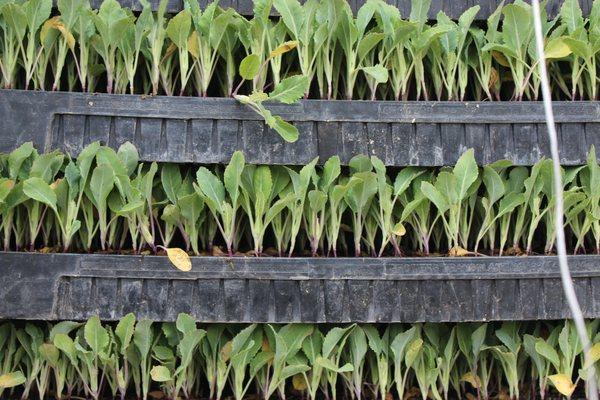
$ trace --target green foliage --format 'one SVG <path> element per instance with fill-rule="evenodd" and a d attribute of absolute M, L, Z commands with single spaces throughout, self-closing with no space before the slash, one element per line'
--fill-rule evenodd
<path fill-rule="evenodd" d="M 105 0 L 98 11 L 91 11 L 88 0 L 62 0 L 57 2 L 58 15 L 51 15 L 52 2 L 48 0 L 7 0 L 0 3 L 0 69 L 3 87 L 8 88 L 58 89 L 95 91 L 99 82 L 106 82 L 107 93 L 139 93 L 237 97 L 262 115 L 267 125 L 292 140 L 294 131 L 261 106 L 269 91 L 287 91 L 293 85 L 293 96 L 273 96 L 273 100 L 286 102 L 309 96 L 322 98 L 420 100 L 538 99 L 540 81 L 536 67 L 538 62 L 533 37 L 533 9 L 523 0 L 500 5 L 483 26 L 474 22 L 480 6 L 469 8 L 455 22 L 440 11 L 433 22 L 428 20 L 431 0 L 412 0 L 410 13 L 404 19 L 396 7 L 382 0 L 367 0 L 354 15 L 347 0 L 259 0 L 254 3 L 254 16 L 249 20 L 230 8 L 224 9 L 216 1 L 206 4 L 197 0 L 184 0 L 184 9 L 172 16 L 166 16 L 167 0 L 162 0 L 154 12 L 147 0 L 141 0 L 142 12 L 137 15 L 114 0 Z M 584 18 L 578 0 L 565 0 L 558 16 L 552 20 L 542 11 L 545 52 L 556 98 L 596 100 L 598 96 L 597 61 L 600 48 L 600 1 L 594 1 L 588 18 Z M 298 78 L 291 83 L 285 83 L 296 74 Z M 269 18 L 273 10 L 280 17 Z"/>
<path fill-rule="evenodd" d="M 326 256 L 330 255 L 379 256 L 423 255 L 444 253 L 450 256 L 554 253 L 555 219 L 551 161 L 544 158 L 530 168 L 514 166 L 505 159 L 479 168 L 473 150 L 467 150 L 452 168 L 387 168 L 377 157 L 355 156 L 346 168 L 336 155 L 318 166 L 318 158 L 301 168 L 247 164 L 241 151 L 235 152 L 225 169 L 139 162 L 138 151 L 127 141 L 116 151 L 96 143 L 89 144 L 75 160 L 56 151 L 40 155 L 29 142 L 1 157 L 0 170 L 0 234 L 5 250 L 90 251 L 155 252 L 175 244 L 196 255 L 299 255 Z M 600 168 L 592 146 L 585 166 L 564 168 L 563 173 L 565 196 L 565 225 L 571 250 L 575 254 L 587 252 L 600 253 Z"/>
<path fill-rule="evenodd" d="M 226 389 L 237 400 L 253 395 L 272 398 L 298 392 L 309 398 L 348 396 L 382 398 L 405 398 L 410 395 L 438 399 L 463 398 L 478 395 L 485 399 L 507 394 L 511 399 L 563 395 L 568 397 L 576 390 L 581 390 L 592 366 L 584 364 L 582 347 L 572 322 L 527 322 L 391 325 L 363 325 L 329 326 L 304 324 L 272 325 L 262 324 L 242 325 L 212 324 L 199 328 L 191 315 L 179 314 L 175 322 L 154 323 L 137 320 L 129 313 L 116 324 L 102 324 L 96 316 L 83 323 L 65 321 L 54 324 L 14 324 L 8 321 L 0 325 L 0 391 L 7 391 L 9 399 L 17 391 L 29 399 L 37 392 L 40 398 L 156 398 L 158 393 L 169 398 L 222 398 Z M 600 359 L 599 320 L 585 322 L 594 343 L 590 354 L 595 363 Z"/>

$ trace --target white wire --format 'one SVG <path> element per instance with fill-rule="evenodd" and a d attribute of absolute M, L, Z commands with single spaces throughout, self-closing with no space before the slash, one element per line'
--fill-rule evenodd
<path fill-rule="evenodd" d="M 585 364 L 590 366 L 586 381 L 587 387 L 587 397 L 592 400 L 598 400 L 598 393 L 597 389 L 594 364 L 589 357 L 590 344 L 582 312 L 577 298 L 569 269 L 567 257 L 563 221 L 563 189 L 559 155 L 557 137 L 552 106 L 551 95 L 546 67 L 539 0 L 532 0 L 536 43 L 543 101 L 553 164 L 553 173 L 555 204 L 556 245 L 563 288 L 584 352 Z"/>

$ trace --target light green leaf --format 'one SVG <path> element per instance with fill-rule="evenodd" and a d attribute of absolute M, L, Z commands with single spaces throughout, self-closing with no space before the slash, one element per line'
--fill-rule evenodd
<path fill-rule="evenodd" d="M 303 97 L 308 90 L 309 86 L 309 81 L 307 77 L 303 75 L 295 75 L 290 77 L 289 77 L 282 80 L 269 95 L 269 100 L 277 101 L 286 104 L 291 104 L 296 102 Z"/>
<path fill-rule="evenodd" d="M 260 57 L 255 54 L 250 54 L 243 59 L 240 64 L 239 69 L 239 73 L 242 78 L 246 80 L 251 80 L 258 74 L 260 67 Z"/>
<path fill-rule="evenodd" d="M 23 185 L 23 191 L 25 195 L 34 200 L 42 203 L 54 210 L 56 210 L 57 197 L 54 191 L 43 179 L 34 177 L 26 180 Z"/>

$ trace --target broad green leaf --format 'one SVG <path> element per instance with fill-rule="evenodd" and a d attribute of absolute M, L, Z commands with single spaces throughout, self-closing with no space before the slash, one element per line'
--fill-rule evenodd
<path fill-rule="evenodd" d="M 119 351 L 120 349 L 121 354 L 125 354 L 128 347 L 131 342 L 134 333 L 135 327 L 135 315 L 132 313 L 130 313 L 121 318 L 115 329 L 115 334 L 119 341 L 120 346 Z"/>
<path fill-rule="evenodd" d="M 269 95 L 269 100 L 274 100 L 286 104 L 291 104 L 296 102 L 303 97 L 308 90 L 309 86 L 309 81 L 307 77 L 303 75 L 295 75 L 290 77 L 289 77 L 282 80 Z M 279 118 L 276 115 L 275 118 Z"/>
<path fill-rule="evenodd" d="M 115 176 L 113 168 L 105 163 L 94 168 L 90 182 L 90 186 L 91 192 L 97 205 L 100 205 L 105 203 L 108 196 L 114 187 L 115 180 Z"/>
<path fill-rule="evenodd" d="M 90 347 L 94 354 L 98 354 L 105 351 L 105 350 L 109 344 L 109 336 L 107 331 L 102 325 L 98 316 L 92 316 L 87 322 L 84 326 L 84 337 L 87 343 Z"/>
<path fill-rule="evenodd" d="M 182 10 L 176 15 L 170 19 L 167 25 L 166 32 L 168 36 L 175 45 L 180 48 L 187 48 L 188 38 L 190 34 L 191 26 L 191 15 L 189 10 Z"/>
<path fill-rule="evenodd" d="M 77 351 L 75 345 L 73 341 L 70 337 L 63 333 L 59 333 L 54 336 L 53 344 L 67 356 L 73 365 L 77 365 Z"/>
<path fill-rule="evenodd" d="M 54 345 L 50 343 L 44 343 L 38 347 L 38 351 L 42 358 L 48 362 L 53 365 L 57 365 L 60 357 L 60 352 L 58 348 Z"/>
<path fill-rule="evenodd" d="M 456 192 L 458 196 L 458 200 L 463 200 L 465 197 L 470 186 L 477 180 L 478 174 L 478 168 L 474 157 L 474 153 L 473 149 L 469 149 L 460 157 L 453 169 L 453 173 L 456 178 L 457 185 Z"/>
<path fill-rule="evenodd" d="M 421 190 L 424 195 L 434 204 L 440 213 L 444 213 L 448 209 L 450 205 L 449 205 L 446 197 L 440 193 L 430 182 L 423 181 L 421 184 Z"/>
<path fill-rule="evenodd" d="M 200 167 L 196 174 L 198 187 L 208 206 L 214 209 L 220 213 L 222 212 L 222 204 L 225 199 L 225 188 L 220 179 L 207 169 L 204 167 Z"/>
<path fill-rule="evenodd" d="M 304 20 L 306 16 L 305 12 L 301 4 L 296 0 L 274 0 L 273 5 L 280 15 L 286 26 L 295 38 L 300 37 L 302 26 L 305 22 Z"/>
<path fill-rule="evenodd" d="M 535 344 L 535 350 L 541 355 L 552 363 L 557 370 L 560 366 L 560 359 L 558 354 L 556 350 L 542 339 L 538 339 Z"/>
<path fill-rule="evenodd" d="M 52 189 L 43 179 L 34 177 L 26 180 L 23 185 L 23 191 L 25 195 L 34 200 L 44 204 L 51 208 L 51 209 L 56 210 L 56 206 L 57 200 L 56 193 Z"/>
<path fill-rule="evenodd" d="M 131 143 L 127 141 L 120 146 L 117 152 L 118 157 L 125 166 L 127 170 L 129 175 L 133 174 L 136 170 L 138 166 L 139 160 L 139 154 L 136 147 Z M 78 161 L 81 161 L 79 156 Z"/>
<path fill-rule="evenodd" d="M 260 67 L 261 62 L 259 56 L 255 54 L 250 54 L 243 59 L 240 64 L 239 69 L 239 73 L 242 78 L 246 80 L 252 80 L 258 74 Z"/>
<path fill-rule="evenodd" d="M 173 204 L 177 204 L 177 199 L 180 188 L 183 182 L 180 171 L 179 166 L 175 164 L 166 164 L 162 166 L 161 173 L 161 182 L 163 186 L 164 191 L 167 196 L 168 200 Z"/>
<path fill-rule="evenodd" d="M 378 83 L 384 83 L 388 81 L 388 70 L 383 66 L 379 64 L 374 66 L 363 67 L 362 70 L 369 76 L 374 79 Z"/>
<path fill-rule="evenodd" d="M 233 205 L 237 204 L 238 196 L 239 198 L 240 188 L 241 176 L 245 166 L 245 159 L 243 153 L 240 151 L 235 151 L 229 163 L 225 169 L 224 176 L 224 184 L 231 199 Z"/>
<path fill-rule="evenodd" d="M 560 9 L 560 16 L 561 22 L 567 26 L 568 33 L 572 33 L 584 24 L 581 7 L 578 0 L 564 0 L 564 1 Z"/>
<path fill-rule="evenodd" d="M 324 368 L 333 372 L 340 373 L 348 372 L 352 372 L 354 369 L 352 365 L 353 364 L 347 363 L 345 364 L 340 367 L 339 367 L 329 359 L 322 357 L 318 357 L 316 360 L 317 365 L 319 365 Z"/>

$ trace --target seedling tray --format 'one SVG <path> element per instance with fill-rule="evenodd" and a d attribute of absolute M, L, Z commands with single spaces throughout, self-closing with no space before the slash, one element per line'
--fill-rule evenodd
<path fill-rule="evenodd" d="M 458 19 L 465 10 L 475 5 L 479 5 L 481 8 L 476 19 L 483 20 L 487 19 L 491 13 L 495 11 L 500 2 L 499 0 L 484 0 L 480 1 L 472 0 L 432 0 L 429 12 L 429 18 L 435 20 L 437 14 L 440 10 L 445 12 L 451 19 Z M 237 10 L 241 15 L 253 15 L 253 0 L 220 0 L 219 5 L 224 8 L 232 7 Z M 395 6 L 400 10 L 402 16 L 408 17 L 410 14 L 411 4 L 411 0 L 385 0 L 386 2 Z M 547 6 L 547 10 L 550 17 L 554 17 L 558 13 L 563 0 L 549 0 Z M 183 9 L 184 0 L 169 0 L 167 7 L 167 12 L 174 13 L 178 12 Z M 138 0 L 118 0 L 122 5 L 129 7 L 133 10 L 137 11 L 141 10 L 141 5 Z M 364 4 L 365 0 L 348 0 L 348 2 L 354 12 L 355 12 Z M 592 0 L 581 0 L 580 3 L 585 16 L 588 14 L 592 4 Z M 92 8 L 98 8 L 103 0 L 91 0 Z M 161 0 L 150 0 L 153 9 L 157 9 Z M 203 9 L 211 0 L 199 0 L 200 7 Z M 300 0 L 302 4 L 306 0 Z"/>
<path fill-rule="evenodd" d="M 165 257 L 147 256 L 17 253 L 9 252 L 0 254 L 0 319 L 81 320 L 97 314 L 104 320 L 115 320 L 132 311 L 140 318 L 166 321 L 175 320 L 178 313 L 185 312 L 204 322 L 312 322 L 316 323 L 367 322 L 419 322 L 560 319 L 571 317 L 563 295 L 557 258 L 542 256 L 518 257 L 436 258 L 244 258 L 192 257 L 192 271 L 184 273 L 173 268 Z M 569 259 L 575 285 L 585 318 L 600 318 L 600 256 L 574 256 Z"/>
<path fill-rule="evenodd" d="M 253 111 L 229 98 L 208 98 L 93 94 L 7 90 L 0 90 L 0 152 L 9 152 L 26 141 L 32 141 L 39 150 L 61 149 L 75 156 L 88 143 L 96 141 L 115 147 L 129 140 L 138 148 L 142 160 L 184 163 L 227 163 L 235 150 L 242 150 L 248 163 L 303 165 L 318 156 L 323 163 L 332 155 L 339 155 L 344 164 L 357 154 L 377 155 L 388 166 L 418 165 L 423 166 L 453 165 L 465 149 L 474 148 L 477 161 L 483 164 L 506 158 L 518 165 L 531 165 L 544 156 L 550 156 L 542 103 L 536 102 L 429 102 L 339 101 L 308 100 L 292 105 L 272 104 L 269 108 L 297 126 L 300 132 L 299 141 L 288 144 L 265 125 Z M 584 164 L 590 145 L 600 146 L 600 102 L 554 102 L 554 109 L 558 127 L 562 165 Z"/>

